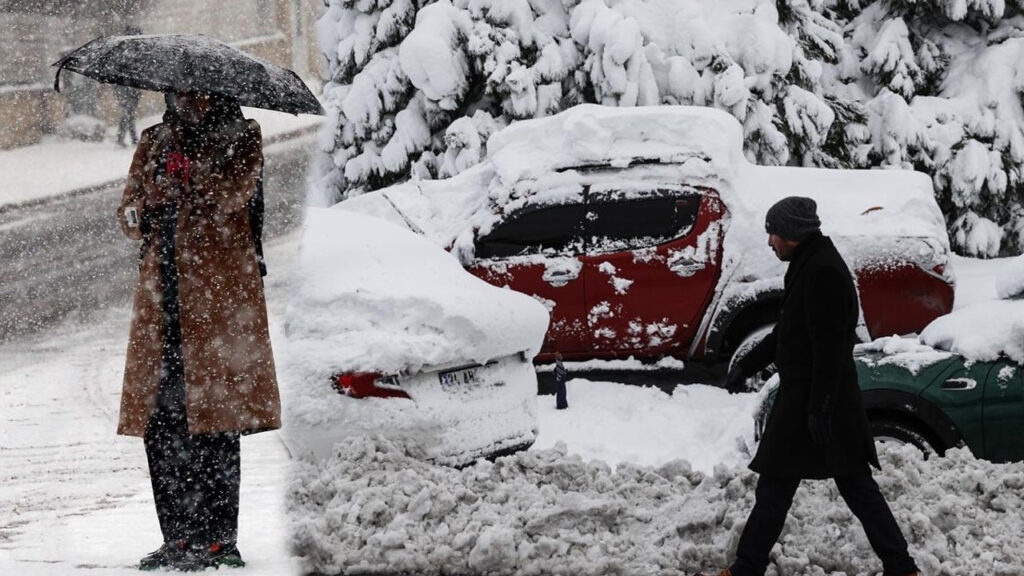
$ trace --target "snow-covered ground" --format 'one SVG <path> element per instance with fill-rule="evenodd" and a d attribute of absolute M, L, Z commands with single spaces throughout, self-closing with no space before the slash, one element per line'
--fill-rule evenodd
<path fill-rule="evenodd" d="M 569 382 L 569 411 L 554 411 L 551 397 L 540 398 L 541 435 L 534 451 L 498 463 L 457 471 L 414 462 L 386 442 L 368 441 L 347 446 L 330 472 L 332 480 L 351 476 L 317 495 L 345 494 L 329 514 L 306 517 L 307 525 L 293 524 L 297 544 L 331 544 L 323 564 L 386 561 L 428 574 L 457 567 L 504 573 L 517 566 L 523 573 L 646 573 L 695 568 L 723 563 L 751 504 L 754 476 L 744 470 L 744 445 L 753 425 L 745 415 L 757 403 L 752 395 L 731 396 L 711 387 L 689 386 L 670 397 L 653 389 L 575 380 Z M 114 436 L 129 313 L 123 308 L 94 326 L 68 325 L 46 336 L 0 346 L 0 471 L 0 575 L 135 575 L 134 561 L 158 545 L 159 535 L 141 440 Z M 909 451 L 886 451 L 880 481 L 928 574 L 1024 574 L 1024 526 L 1021 518 L 1024 465 L 991 465 L 964 454 L 924 463 Z M 287 453 L 276 432 L 244 438 L 240 549 L 250 565 L 240 573 L 267 576 L 298 573 L 305 564 L 288 553 L 292 537 L 285 507 L 303 510 L 295 495 L 312 486 L 301 470 L 293 476 L 293 502 L 286 502 L 290 466 Z M 807 483 L 800 493 L 778 553 L 779 574 L 867 574 L 877 569 L 863 536 L 828 483 Z M 271 273 L 267 286 L 273 340 L 283 341 L 282 321 L 298 234 L 268 246 Z M 957 259 L 958 305 L 996 298 L 994 274 L 1009 262 Z M 317 532 L 330 521 L 337 542 Z M 351 546 L 373 532 L 365 548 Z"/>
<path fill-rule="evenodd" d="M 160 533 L 153 504 L 144 450 L 140 439 L 115 436 L 130 311 L 126 308 L 113 312 L 105 321 L 91 326 L 67 325 L 49 335 L 0 346 L 0 467 L 0 574 L 22 576 L 78 574 L 114 575 L 137 574 L 136 560 L 160 545 Z M 266 433 L 242 438 L 242 476 L 239 548 L 249 565 L 245 574 L 275 576 L 296 573 L 295 562 L 289 558 L 283 526 L 283 495 L 288 473 L 288 453 L 276 433 Z M 272 339 L 279 342 L 288 268 L 297 245 L 297 234 L 268 246 L 266 255 L 272 274 L 267 277 Z"/>

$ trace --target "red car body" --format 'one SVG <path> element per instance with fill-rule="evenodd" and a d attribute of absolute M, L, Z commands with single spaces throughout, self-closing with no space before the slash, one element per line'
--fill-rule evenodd
<path fill-rule="evenodd" d="M 775 321 L 782 287 L 780 276 L 774 286 L 730 300 L 721 287 L 739 280 L 723 277 L 723 241 L 729 225 L 729 211 L 716 190 L 708 188 L 659 186 L 645 195 L 623 200 L 586 191 L 581 201 L 525 207 L 506 215 L 485 234 L 477 234 L 475 259 L 466 266 L 471 273 L 493 284 L 529 294 L 547 305 L 552 318 L 539 361 L 551 360 L 557 351 L 570 360 L 629 358 L 657 360 L 666 356 L 709 363 L 726 362 L 747 336 Z M 953 310 L 954 285 L 945 268 L 949 255 L 930 253 L 915 259 L 924 252 L 942 252 L 945 248 L 922 242 L 903 259 L 890 257 L 883 266 L 851 267 L 857 277 L 867 338 L 918 332 L 934 319 Z M 641 236 L 644 226 L 651 228 L 648 238 Z M 639 221 L 631 222 L 631 209 Z M 675 222 L 666 214 L 674 210 Z M 545 225 L 557 230 L 545 232 Z"/>

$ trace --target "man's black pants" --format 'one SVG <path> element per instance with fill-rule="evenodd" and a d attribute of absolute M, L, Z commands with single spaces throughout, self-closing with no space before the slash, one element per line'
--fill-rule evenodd
<path fill-rule="evenodd" d="M 835 479 L 839 491 L 849 508 L 862 524 L 872 548 L 882 561 L 884 576 L 905 576 L 918 570 L 908 551 L 908 546 L 887 504 L 869 470 L 859 474 Z M 770 551 L 780 536 L 795 493 L 800 483 L 799 479 L 772 477 L 761 475 L 756 490 L 756 501 L 739 542 L 736 561 L 731 568 L 733 576 L 763 576 L 769 563 Z"/>
<path fill-rule="evenodd" d="M 216 542 L 235 544 L 237 538 L 240 474 L 240 445 L 238 432 L 190 435 L 186 420 L 183 377 L 174 369 L 167 371 L 162 381 L 158 402 L 148 424 L 144 439 L 157 513 L 165 542 L 183 541 L 200 546 L 208 546 Z"/>

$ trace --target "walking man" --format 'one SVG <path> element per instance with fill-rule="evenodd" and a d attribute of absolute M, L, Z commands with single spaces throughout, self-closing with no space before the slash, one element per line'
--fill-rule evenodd
<path fill-rule="evenodd" d="M 842 497 L 862 525 L 873 549 L 882 561 L 884 576 L 916 576 L 918 570 L 908 551 L 908 546 L 868 466 L 880 467 L 862 401 L 852 354 L 859 315 L 858 300 L 848 268 L 829 237 L 822 236 L 814 200 L 802 197 L 786 197 L 770 208 L 765 219 L 770 246 L 780 260 L 789 262 L 779 319 L 773 331 L 726 376 L 729 392 L 743 392 L 747 376 L 762 370 L 774 360 L 781 382 L 758 449 L 749 467 L 759 474 L 755 504 L 738 544 L 735 562 L 717 576 L 763 576 L 769 563 L 769 554 L 781 531 L 801 479 L 834 479 Z"/>

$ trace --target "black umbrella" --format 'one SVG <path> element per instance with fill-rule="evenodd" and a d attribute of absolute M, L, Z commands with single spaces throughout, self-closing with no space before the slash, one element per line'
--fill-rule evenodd
<path fill-rule="evenodd" d="M 54 88 L 59 91 L 59 78 L 62 70 L 68 69 L 102 82 L 164 92 L 205 92 L 234 97 L 244 106 L 296 113 L 324 114 L 323 109 L 308 88 L 294 72 L 249 55 L 203 35 L 164 35 L 112 36 L 98 38 L 78 48 L 54 64 L 58 68 Z"/>

